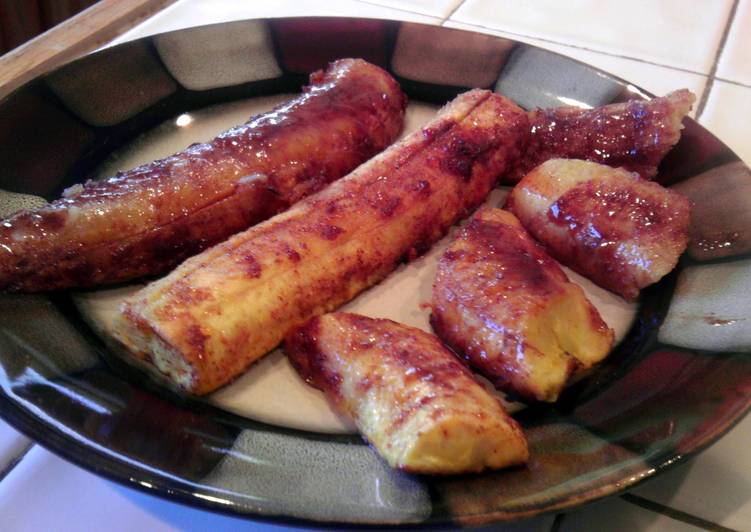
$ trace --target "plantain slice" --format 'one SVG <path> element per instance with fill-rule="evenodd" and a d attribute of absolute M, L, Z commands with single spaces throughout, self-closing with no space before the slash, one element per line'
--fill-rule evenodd
<path fill-rule="evenodd" d="M 506 413 L 499 401 L 480 385 L 456 357 L 432 334 L 385 319 L 375 319 L 348 313 L 334 313 L 316 317 L 287 334 L 284 350 L 292 364 L 309 384 L 324 391 L 336 409 L 352 419 L 362 434 L 391 466 L 414 473 L 443 474 L 481 471 L 486 468 L 499 468 L 524 463 L 528 457 L 527 443 L 518 424 Z"/>
<path fill-rule="evenodd" d="M 509 197 L 507 206 L 533 236 L 543 243 L 553 257 L 599 285 L 633 301 L 641 289 L 656 282 L 675 267 L 688 242 L 689 202 L 683 195 L 653 182 L 643 180 L 637 174 L 596 163 L 578 160 L 553 159 L 534 169 L 515 187 Z"/>
<path fill-rule="evenodd" d="M 530 111 L 531 135 L 525 154 L 514 168 L 505 175 L 502 181 L 506 183 L 516 183 L 527 173 L 540 164 L 552 158 L 578 158 L 627 169 L 648 180 L 656 177 L 658 165 L 670 150 L 680 139 L 683 120 L 691 108 L 696 96 L 686 89 L 681 89 L 664 96 L 645 101 L 637 100 L 611 104 L 591 109 L 568 106 Z"/>
<path fill-rule="evenodd" d="M 577 371 L 588 368 L 605 357 L 612 346 L 614 335 L 579 286 L 569 281 L 562 269 L 527 233 L 513 214 L 499 209 L 485 208 L 477 212 L 440 259 L 433 290 L 431 323 L 438 336 L 499 389 L 527 401 L 555 401 L 571 376 Z"/>
<path fill-rule="evenodd" d="M 266 219 L 344 175 L 393 142 L 402 129 L 406 99 L 396 82 L 387 72 L 362 60 L 344 59 L 332 63 L 326 71 L 314 73 L 302 95 L 225 132 L 208 142 L 195 144 L 181 152 L 99 181 L 76 185 L 66 190 L 61 198 L 35 211 L 22 211 L 0 222 L 0 290 L 31 292 L 102 285 L 166 272 L 187 258 L 252 225 Z"/>
<path fill-rule="evenodd" d="M 441 110 L 433 121 L 327 188 L 286 211 L 186 261 L 170 275 L 151 284 L 124 302 L 115 324 L 115 336 L 138 357 L 150 363 L 187 392 L 205 394 L 234 379 L 254 361 L 279 344 L 288 330 L 313 316 L 330 311 L 384 278 L 403 260 L 415 257 L 446 233 L 450 226 L 482 202 L 501 173 L 519 156 L 530 129 L 525 113 L 509 100 L 488 91 L 474 90 L 461 95 Z"/>

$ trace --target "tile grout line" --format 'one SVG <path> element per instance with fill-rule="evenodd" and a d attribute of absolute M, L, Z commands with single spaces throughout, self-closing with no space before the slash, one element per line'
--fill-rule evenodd
<path fill-rule="evenodd" d="M 0 482 L 2 482 L 11 472 L 16 466 L 20 464 L 22 460 L 32 449 L 36 444 L 33 442 L 29 442 L 16 456 L 16 457 L 7 464 L 6 467 L 0 470 Z"/>
<path fill-rule="evenodd" d="M 751 84 L 740 82 L 725 78 L 715 76 L 714 81 L 719 81 L 737 86 L 744 88 L 750 88 L 751 90 Z"/>
<path fill-rule="evenodd" d="M 359 0 L 355 0 L 356 2 L 369 5 L 393 10 L 429 18 L 440 21 L 442 18 L 433 14 L 427 14 L 420 12 L 384 4 L 378 3 L 377 1 Z M 402 22 L 408 22 L 407 20 Z"/>
<path fill-rule="evenodd" d="M 441 25 L 442 26 L 453 16 L 466 1 L 467 0 L 460 0 L 454 8 L 448 13 L 446 17 L 442 20 Z"/>
<path fill-rule="evenodd" d="M 682 511 L 670 507 L 643 497 L 635 495 L 631 493 L 627 493 L 620 496 L 621 500 L 642 508 L 665 516 L 684 523 L 707 530 L 722 532 L 738 532 L 734 530 Z"/>
<path fill-rule="evenodd" d="M 708 78 L 700 99 L 696 107 L 695 120 L 699 121 L 705 109 L 710 94 L 713 87 L 719 63 L 721 57 L 728 39 L 731 28 L 733 24 L 739 3 L 739 0 L 733 0 L 732 4 L 724 30 L 717 48 L 713 63 L 708 74 Z"/>
<path fill-rule="evenodd" d="M 695 70 L 675 66 L 627 55 L 603 51 L 584 46 L 526 34 L 472 23 L 460 22 L 464 25 L 490 31 L 505 33 L 509 35 L 531 39 L 557 45 L 581 50 L 605 56 L 614 57 L 651 65 L 700 76 L 707 79 L 709 84 L 709 75 Z M 467 0 L 462 0 L 451 10 L 444 19 L 434 14 L 428 14 L 420 12 L 378 3 L 377 0 L 370 1 L 366 0 L 355 0 L 356 2 L 422 16 L 436 20 L 440 20 L 440 25 L 444 26 Z M 713 76 L 713 80 L 720 81 L 745 88 L 751 88 L 751 84 L 735 81 L 730 79 Z M 734 17 L 735 10 L 738 0 L 734 4 L 729 17 Z M 721 44 L 723 48 L 728 35 L 724 35 Z M 713 65 L 713 72 L 716 71 L 716 65 Z M 715 62 L 716 63 L 719 57 L 719 52 Z M 729 31 L 729 24 L 725 31 Z"/>
<path fill-rule="evenodd" d="M 686 68 L 661 63 L 627 55 L 608 52 L 591 48 L 585 46 L 562 42 L 547 38 L 529 35 L 522 33 L 486 26 L 480 24 L 461 22 L 461 24 L 475 28 L 479 28 L 493 32 L 501 32 L 516 37 L 521 37 L 538 41 L 576 49 L 607 56 L 619 58 L 669 69 L 696 75 L 706 78 L 708 75 L 698 71 Z"/>
<path fill-rule="evenodd" d="M 563 524 L 564 518 L 565 520 L 566 514 L 564 513 L 557 513 L 554 518 L 553 522 L 550 527 L 549 532 L 559 532 Z"/>

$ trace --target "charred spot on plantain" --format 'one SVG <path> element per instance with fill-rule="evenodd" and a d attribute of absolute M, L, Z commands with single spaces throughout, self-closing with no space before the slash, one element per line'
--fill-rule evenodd
<path fill-rule="evenodd" d="M 404 262 L 408 263 L 413 261 L 419 258 L 424 255 L 430 250 L 431 246 L 431 240 L 428 238 L 420 238 L 415 244 L 408 249 L 398 262 Z"/>
<path fill-rule="evenodd" d="M 392 218 L 396 211 L 401 204 L 401 199 L 397 196 L 388 196 L 383 199 L 378 207 L 380 214 L 385 218 Z"/>
<path fill-rule="evenodd" d="M 395 185 L 389 180 L 387 176 L 381 176 L 371 182 L 364 188 L 363 195 L 363 199 L 367 205 L 379 213 L 381 217 L 387 219 L 393 217 L 395 213 L 401 204 L 402 200 L 398 195 L 393 195 L 390 193 Z"/>
<path fill-rule="evenodd" d="M 198 353 L 199 359 L 203 357 L 208 336 L 204 333 L 199 325 L 195 323 L 191 323 L 185 330 L 185 342 Z"/>
<path fill-rule="evenodd" d="M 324 212 L 328 215 L 333 215 L 337 213 L 340 209 L 336 201 L 332 200 L 327 202 L 324 208 Z"/>
<path fill-rule="evenodd" d="M 291 261 L 296 263 L 301 261 L 301 257 L 300 255 L 292 246 L 283 241 L 282 246 L 284 253 Z"/>
<path fill-rule="evenodd" d="M 326 240 L 331 241 L 337 239 L 339 235 L 343 233 L 343 229 L 339 226 L 328 224 L 321 224 L 319 228 L 319 234 Z"/>
<path fill-rule="evenodd" d="M 192 286 L 187 280 L 182 280 L 176 283 L 176 288 L 173 292 L 174 302 L 179 305 L 190 305 L 203 302 L 213 298 L 213 294 L 208 288 Z"/>
<path fill-rule="evenodd" d="M 45 210 L 33 214 L 31 218 L 32 224 L 43 232 L 50 231 L 57 231 L 61 229 L 65 226 L 68 216 L 68 212 L 60 210 Z"/>
<path fill-rule="evenodd" d="M 441 159 L 441 164 L 444 170 L 459 176 L 467 183 L 471 177 L 473 164 L 479 155 L 485 151 L 486 146 L 472 140 L 463 136 L 453 136 L 447 145 L 444 149 L 445 157 Z"/>
<path fill-rule="evenodd" d="M 441 262 L 453 262 L 460 259 L 464 258 L 465 254 L 464 250 L 454 250 L 448 249 L 441 258 Z"/>
<path fill-rule="evenodd" d="M 308 380 L 311 374 L 311 361 L 319 351 L 317 345 L 320 326 L 318 317 L 314 317 L 305 324 L 293 329 L 287 336 L 285 342 L 285 347 L 290 360 L 295 367 L 304 379 Z"/>
<path fill-rule="evenodd" d="M 304 380 L 314 387 L 323 391 L 331 393 L 337 398 L 341 398 L 340 388 L 341 384 L 341 376 L 327 369 L 325 365 L 323 355 L 319 347 L 320 323 L 320 317 L 314 317 L 302 326 L 298 327 L 286 336 L 285 351 L 289 360 Z"/>
<path fill-rule="evenodd" d="M 262 266 L 257 260 L 251 253 L 247 253 L 240 256 L 240 261 L 245 267 L 245 271 L 246 275 L 250 278 L 259 278 L 262 273 Z"/>
<path fill-rule="evenodd" d="M 420 180 L 415 184 L 414 189 L 417 193 L 420 198 L 426 199 L 432 194 L 432 190 L 430 182 L 426 180 Z"/>

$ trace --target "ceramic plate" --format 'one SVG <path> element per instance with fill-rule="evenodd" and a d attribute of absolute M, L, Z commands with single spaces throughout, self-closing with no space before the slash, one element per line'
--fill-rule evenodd
<path fill-rule="evenodd" d="M 531 460 L 527 467 L 476 475 L 428 478 L 392 471 L 356 436 L 332 417 L 308 426 L 294 421 L 308 416 L 289 407 L 284 419 L 245 409 L 247 396 L 233 403 L 226 396 L 199 400 L 178 396 L 155 385 L 114 357 L 90 309 L 118 292 L 0 296 L 0 414 L 13 425 L 68 460 L 131 487 L 201 507 L 255 518 L 346 524 L 480 523 L 515 519 L 569 507 L 620 492 L 705 448 L 737 423 L 751 405 L 751 285 L 751 174 L 732 152 L 692 120 L 686 118 L 683 138 L 659 168 L 662 182 L 680 189 L 694 201 L 690 248 L 676 271 L 643 293 L 612 355 L 585 379 L 569 388 L 556 405 L 528 408 L 516 414 L 529 438 Z M 0 103 L 0 209 L 6 210 L 58 197 L 64 187 L 149 155 L 148 149 L 182 138 L 175 128 L 199 116 L 205 126 L 214 115 L 244 121 L 244 112 L 298 91 L 310 72 L 339 57 L 362 57 L 391 71 L 415 105 L 413 114 L 443 103 L 472 86 L 497 90 L 527 108 L 570 104 L 596 106 L 650 95 L 617 78 L 563 56 L 504 39 L 440 27 L 369 19 L 290 18 L 233 22 L 157 35 L 101 51 L 27 84 Z"/>

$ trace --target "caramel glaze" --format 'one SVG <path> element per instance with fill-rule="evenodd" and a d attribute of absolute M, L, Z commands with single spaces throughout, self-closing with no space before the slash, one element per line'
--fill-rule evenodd
<path fill-rule="evenodd" d="M 536 166 L 552 158 L 571 158 L 588 160 L 616 167 L 621 167 L 637 173 L 646 180 L 656 177 L 658 165 L 667 153 L 680 139 L 681 121 L 690 110 L 696 96 L 684 89 L 647 101 L 631 101 L 608 105 L 592 109 L 581 109 L 577 107 L 563 107 L 548 109 L 536 109 L 529 112 L 531 127 L 531 136 L 525 155 L 514 169 L 501 178 L 504 183 L 515 183 Z"/>
<path fill-rule="evenodd" d="M 406 99 L 394 79 L 382 69 L 361 60 L 343 59 L 312 75 L 301 96 L 223 133 L 210 142 L 192 145 L 184 151 L 100 181 L 73 186 L 65 191 L 62 198 L 34 212 L 22 211 L 0 223 L 0 290 L 35 291 L 92 286 L 162 273 L 188 257 L 284 209 L 342 176 L 390 144 L 402 129 Z"/>
<path fill-rule="evenodd" d="M 429 382 L 432 388 L 448 395 L 458 393 L 462 387 L 468 385 L 467 376 L 476 384 L 468 370 L 434 337 L 424 332 L 397 323 L 387 319 L 376 319 L 344 312 L 330 314 L 323 319 L 336 320 L 337 331 L 346 337 L 341 350 L 330 350 L 321 344 L 320 324 L 322 316 L 315 317 L 289 333 L 285 340 L 285 352 L 298 373 L 310 384 L 326 393 L 343 413 L 353 416 L 357 414 L 341 391 L 342 377 L 340 372 L 360 357 L 370 357 L 371 371 L 357 372 L 352 388 L 361 394 L 366 394 L 374 387 L 383 385 L 383 375 L 374 370 L 376 365 L 396 367 L 400 378 L 400 392 L 389 406 L 394 406 L 400 414 L 391 420 L 386 430 L 390 434 L 418 409 L 436 399 L 436 395 L 421 395 L 418 383 Z M 326 360 L 335 356 L 337 361 Z"/>
<path fill-rule="evenodd" d="M 478 385 L 470 373 L 433 335 L 386 319 L 375 319 L 355 314 L 342 312 L 313 318 L 303 325 L 292 330 L 285 338 L 285 352 L 298 373 L 311 385 L 325 392 L 340 411 L 356 419 L 357 415 L 354 398 L 342 392 L 342 373 L 347 371 L 347 366 L 355 366 L 368 371 L 354 371 L 348 384 L 358 395 L 365 395 L 374 388 L 386 385 L 384 373 L 395 369 L 401 385 L 387 407 L 397 410 L 398 414 L 390 419 L 385 429 L 387 434 L 393 433 L 421 407 L 425 407 L 438 398 L 437 393 L 425 394 L 419 383 L 428 383 L 432 390 L 443 395 L 456 395 L 463 387 Z M 337 334 L 341 334 L 344 341 L 337 343 L 330 330 L 327 338 L 321 338 L 321 320 L 330 322 L 335 319 Z M 439 416 L 442 411 L 432 411 L 433 418 Z M 378 366 L 384 366 L 379 372 Z"/>
<path fill-rule="evenodd" d="M 525 318 L 539 313 L 552 298 L 565 297 L 568 290 L 581 291 L 579 287 L 570 283 L 564 271 L 526 231 L 510 212 L 487 208 L 477 212 L 440 259 L 433 288 L 433 309 L 430 320 L 435 333 L 468 363 L 497 387 L 515 397 L 530 401 L 543 400 L 534 386 L 535 361 L 543 356 L 535 347 L 528 344 Z M 589 315 L 589 326 L 603 334 L 612 334 L 594 306 L 584 299 Z M 562 383 L 581 366 L 575 357 L 566 355 L 562 370 Z"/>
<path fill-rule="evenodd" d="M 387 319 L 377 319 L 350 313 L 339 312 L 315 317 L 289 332 L 285 339 L 284 349 L 288 359 L 306 382 L 323 391 L 335 409 L 353 419 L 365 438 L 388 455 L 404 440 L 415 439 L 433 423 L 449 418 L 460 419 L 465 416 L 473 418 L 473 437 L 479 438 L 502 425 L 519 440 L 523 441 L 522 429 L 504 410 L 498 401 L 487 393 L 470 372 L 435 336 L 415 328 L 406 326 Z M 410 471 L 409 464 L 397 463 L 397 467 Z M 399 434 L 409 426 L 409 437 Z M 522 461 L 527 457 L 524 449 Z"/>
<path fill-rule="evenodd" d="M 688 199 L 679 193 L 653 182 L 645 181 L 633 173 L 592 163 L 582 163 L 593 168 L 587 179 L 569 185 L 552 196 L 548 196 L 549 184 L 555 182 L 567 171 L 582 174 L 588 169 L 557 170 L 551 165 L 558 161 L 551 160 L 526 176 L 517 186 L 509 198 L 507 207 L 516 214 L 530 233 L 543 243 L 553 257 L 605 288 L 618 294 L 629 300 L 635 300 L 641 289 L 657 281 L 676 266 L 679 257 L 687 246 L 690 211 Z M 545 197 L 550 206 L 542 212 L 527 212 L 518 199 L 523 193 L 533 197 Z M 562 161 L 570 166 L 580 163 L 576 161 Z"/>
<path fill-rule="evenodd" d="M 688 217 L 688 205 L 684 198 L 667 194 L 663 197 L 644 194 L 637 188 L 627 188 L 618 183 L 602 182 L 586 182 L 575 187 L 559 198 L 548 210 L 548 220 L 566 228 L 575 245 L 566 247 L 556 246 L 554 252 L 564 263 L 575 265 L 575 269 L 586 275 L 599 284 L 629 299 L 634 299 L 638 294 L 640 283 L 634 281 L 631 269 L 638 267 L 649 268 L 651 260 L 648 248 L 642 253 L 625 254 L 622 245 L 630 241 L 638 241 L 643 246 L 650 241 L 658 245 L 660 241 L 680 239 L 685 242 Z"/>
<path fill-rule="evenodd" d="M 508 100 L 487 91 L 470 91 L 453 100 L 424 130 L 416 132 L 358 168 L 353 173 L 286 211 L 186 261 L 170 275 L 152 284 L 125 302 L 117 336 L 139 356 L 149 358 L 138 346 L 143 338 L 156 337 L 196 370 L 188 391 L 204 394 L 226 383 L 279 343 L 288 329 L 318 314 L 334 309 L 386 276 L 402 262 L 420 255 L 447 232 L 450 226 L 481 203 L 493 187 L 497 176 L 520 155 L 529 128 L 525 113 Z M 187 341 L 186 329 L 199 326 L 210 339 L 200 345 Z M 198 302 L 193 298 L 196 291 L 208 291 L 207 298 Z"/>

